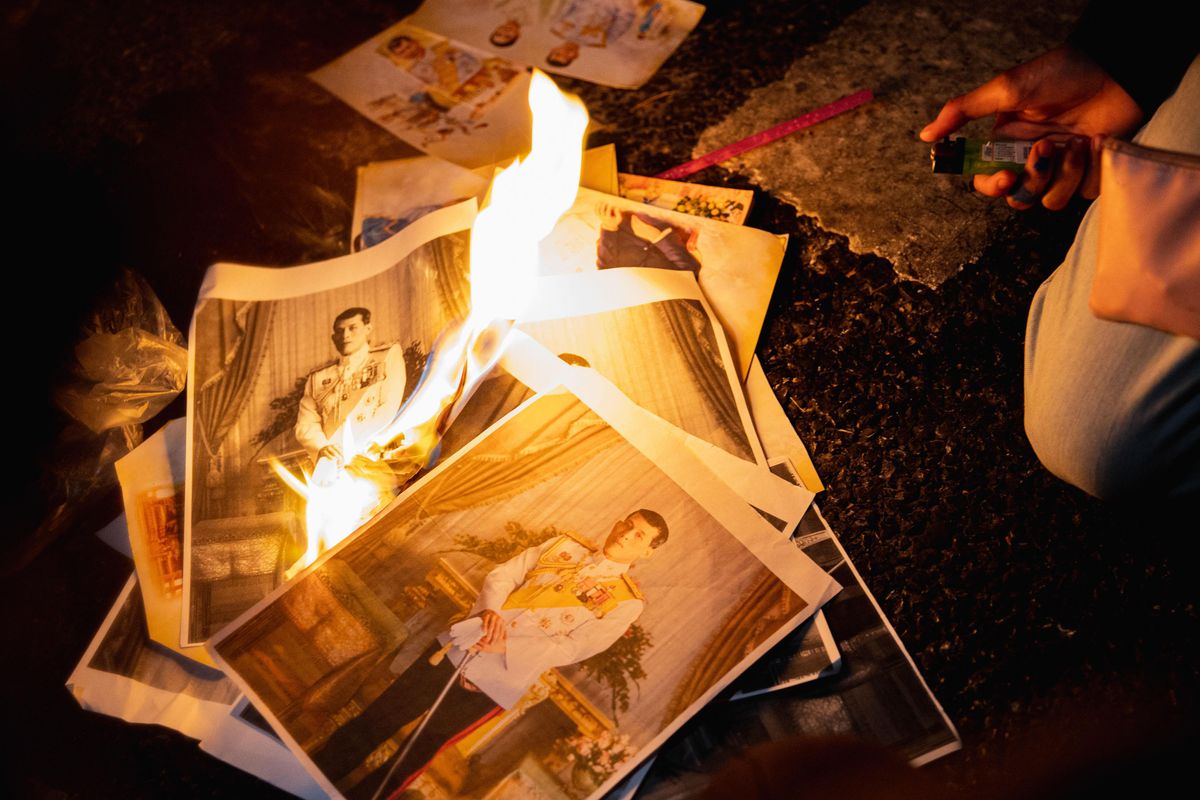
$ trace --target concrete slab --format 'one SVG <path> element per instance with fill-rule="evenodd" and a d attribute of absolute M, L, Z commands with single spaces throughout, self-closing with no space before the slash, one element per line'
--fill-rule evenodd
<path fill-rule="evenodd" d="M 979 256 L 989 236 L 1014 211 L 972 193 L 965 180 L 931 175 L 928 148 L 916 135 L 948 98 L 966 91 L 1000 71 L 1058 44 L 1068 34 L 1084 3 L 1074 0 L 1021 5 L 934 0 L 917 4 L 903 0 L 875 0 L 846 18 L 825 40 L 791 65 L 784 78 L 754 91 L 744 105 L 702 134 L 694 151 L 695 157 L 867 87 L 877 93 L 874 102 L 728 162 L 723 166 L 745 173 L 764 189 L 817 219 L 823 228 L 846 235 L 856 253 L 875 253 L 889 260 L 900 275 L 935 287 Z M 991 123 L 978 122 L 972 130 L 985 134 Z"/>

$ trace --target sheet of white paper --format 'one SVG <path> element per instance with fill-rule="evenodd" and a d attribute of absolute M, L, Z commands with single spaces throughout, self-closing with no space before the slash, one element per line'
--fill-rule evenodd
<path fill-rule="evenodd" d="M 804 691 L 774 693 L 710 706 L 697 715 L 687 729 L 663 747 L 637 794 L 643 800 L 679 800 L 699 794 L 726 759 L 737 756 L 748 747 L 794 736 L 849 735 L 884 744 L 917 767 L 961 748 L 958 734 L 834 534 L 814 504 L 795 540 L 844 582 L 845 590 L 822 609 L 846 658 L 839 673 L 809 685 Z"/>
<path fill-rule="evenodd" d="M 129 722 L 164 725 L 193 738 L 203 738 L 221 724 L 238 698 L 239 690 L 217 670 L 181 656 L 150 641 L 146 632 L 145 620 L 135 574 L 131 576 L 65 685 L 83 708 L 123 719 Z"/>
<path fill-rule="evenodd" d="M 427 0 L 410 19 L 415 24 L 456 37 L 479 48 L 538 66 L 544 70 L 620 88 L 637 88 L 649 79 L 698 23 L 705 7 L 685 0 L 660 0 L 656 2 L 636 2 L 632 0 Z"/>
<path fill-rule="evenodd" d="M 732 356 L 719 322 L 691 273 L 647 268 L 631 268 L 546 276 L 539 279 L 532 298 L 519 323 L 519 328 L 557 353 L 568 351 L 586 359 L 595 369 L 618 385 L 634 402 L 730 454 L 765 465 L 767 461 L 757 437 Z"/>
<path fill-rule="evenodd" d="M 129 558 L 133 557 L 130 545 L 128 529 L 125 514 L 121 513 L 111 522 L 96 532 L 97 537 L 114 549 Z"/>
<path fill-rule="evenodd" d="M 807 488 L 814 492 L 821 492 L 824 488 L 806 447 L 798 435 L 771 388 L 759 359 L 755 355 L 743 385 L 756 430 L 769 460 L 786 458 L 795 469 L 799 478 Z"/>
<path fill-rule="evenodd" d="M 475 217 L 478 204 L 472 199 L 430 213 L 367 253 L 355 253 L 305 265 L 285 268 L 251 266 L 224 262 L 214 264 L 207 270 L 198 295 L 198 306 L 209 297 L 242 301 L 260 301 L 295 298 L 320 292 L 336 290 L 349 284 L 369 279 L 391 269 L 421 246 L 435 239 L 455 232 L 468 230 Z"/>
<path fill-rule="evenodd" d="M 644 267 L 695 272 L 699 285 L 731 341 L 740 376 L 746 376 L 786 248 L 786 238 L 758 230 L 651 207 L 632 201 L 581 188 L 571 209 L 563 215 L 539 248 L 543 275 L 583 272 L 626 267 Z"/>
<path fill-rule="evenodd" d="M 673 438 L 644 425 L 644 412 L 616 395 L 607 399 L 609 408 L 590 410 L 568 393 L 535 397 L 412 486 L 384 512 L 208 642 L 210 651 L 239 683 L 328 792 L 338 791 L 311 757 L 325 738 L 300 711 L 309 690 L 279 693 L 296 670 L 309 676 L 304 683 L 331 687 L 332 670 L 348 669 L 349 659 L 371 657 L 362 668 L 372 675 L 370 663 L 391 663 L 394 644 L 379 643 L 382 652 L 355 645 L 336 608 L 325 605 L 321 625 L 296 640 L 323 585 L 354 593 L 354 603 L 377 619 L 386 618 L 380 602 L 393 614 L 409 613 L 398 592 L 413 579 L 468 587 L 495 563 L 482 556 L 451 556 L 455 534 L 503 529 L 502 520 L 520 519 L 530 530 L 541 530 L 549 520 L 567 530 L 590 531 L 633 508 L 653 506 L 675 522 L 663 556 L 638 565 L 638 580 L 649 601 L 639 622 L 661 647 L 653 647 L 641 658 L 647 672 L 620 718 L 606 723 L 614 736 L 631 735 L 630 767 L 648 755 L 684 720 L 720 692 L 741 671 L 817 609 L 806 598 L 824 596 L 833 582 Z M 409 631 L 400 646 L 417 648 L 450 623 L 451 607 L 421 621 L 428 635 L 400 622 Z M 563 664 L 556 672 L 572 682 L 572 692 L 585 691 L 585 674 Z M 592 796 L 598 797 L 621 780 L 628 769 L 617 768 Z M 595 447 L 599 435 L 605 444 L 576 462 L 584 442 Z M 751 614 L 756 624 L 743 625 L 739 614 Z M 780 604 L 766 600 L 787 587 Z M 425 579 L 431 567 L 446 578 Z M 601 707 L 592 705 L 592 716 L 606 717 Z M 732 639 L 746 636 L 752 640 L 736 645 Z M 338 712 L 322 710 L 321 721 Z M 491 464 L 490 478 L 478 471 Z M 722 642 L 720 657 L 710 648 Z M 263 657 L 274 664 L 265 673 Z M 517 478 L 523 491 L 507 483 Z M 341 653 L 330 660 L 320 653 Z"/>
<path fill-rule="evenodd" d="M 350 251 L 355 252 L 375 245 L 432 211 L 474 196 L 481 202 L 494 173 L 501 165 L 489 165 L 470 170 L 434 156 L 422 156 L 410 158 L 371 163 L 358 168 L 355 201 L 352 218 Z M 601 192 L 616 193 L 617 171 L 615 145 L 609 144 L 585 150 L 581 170 L 580 185 Z"/>
<path fill-rule="evenodd" d="M 128 521 L 129 538 L 150 636 L 152 640 L 184 656 L 214 667 L 205 649 L 197 646 L 185 647 L 180 644 L 183 578 L 183 493 L 186 469 L 186 419 L 177 419 L 169 422 L 115 465 Z"/>
<path fill-rule="evenodd" d="M 239 718 L 237 706 L 227 716 L 225 721 L 200 741 L 200 749 L 218 759 L 305 800 L 325 800 L 329 796 L 307 773 L 295 757 L 280 740 L 271 734 Z"/>
<path fill-rule="evenodd" d="M 607 144 L 585 150 L 581 171 L 580 185 L 591 190 L 608 194 L 618 194 L 618 173 L 616 149 L 615 144 Z"/>
<path fill-rule="evenodd" d="M 355 252 L 378 244 L 432 211 L 482 194 L 488 188 L 489 178 L 432 155 L 412 158 L 371 163 L 358 168 L 355 201 L 352 222 L 351 251 Z"/>
<path fill-rule="evenodd" d="M 215 264 L 207 271 L 189 333 L 188 454 L 184 550 L 184 644 L 197 644 L 282 582 L 284 570 L 304 551 L 304 505 L 274 474 L 272 458 L 294 473 L 312 469 L 316 453 L 326 442 L 349 448 L 350 432 L 362 442 L 389 422 L 416 386 L 424 364 L 438 337 L 466 316 L 469 302 L 467 231 L 476 214 L 474 199 L 428 214 L 374 248 L 319 263 L 284 269 Z M 336 342 L 331 335 L 339 314 L 353 312 L 344 322 L 354 325 L 354 338 Z M 338 348 L 354 347 L 342 367 Z"/>
<path fill-rule="evenodd" d="M 241 696 L 236 687 L 214 668 L 203 666 L 149 641 L 142 615 L 136 575 L 131 576 L 66 685 L 83 708 L 134 723 L 163 725 L 200 741 L 200 749 L 275 786 L 307 800 L 320 800 L 327 797 L 305 772 L 279 740 L 232 716 Z"/>
<path fill-rule="evenodd" d="M 501 362 L 502 366 L 528 386 L 542 393 L 563 385 L 595 409 L 605 411 L 626 438 L 635 439 L 642 428 L 660 437 L 673 437 L 750 504 L 788 523 L 783 533 L 787 535 L 803 515 L 813 499 L 813 494 L 803 487 L 791 484 L 758 465 L 745 461 L 666 422 L 648 410 L 636 404 L 596 370 L 572 366 L 556 357 L 537 342 L 519 332 L 513 332 L 507 351 Z M 629 427 L 618 427 L 623 422 Z"/>

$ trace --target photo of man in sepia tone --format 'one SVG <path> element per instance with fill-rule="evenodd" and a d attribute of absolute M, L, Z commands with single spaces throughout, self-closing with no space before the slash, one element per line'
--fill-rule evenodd
<path fill-rule="evenodd" d="M 315 464 L 321 459 L 327 459 L 340 466 L 350 454 L 346 453 L 346 439 L 360 447 L 395 417 L 404 395 L 406 372 L 402 348 L 396 343 L 374 346 L 371 341 L 373 330 L 370 309 L 352 306 L 341 312 L 333 321 L 331 340 L 338 353 L 338 360 L 310 372 L 299 405 L 294 434 Z"/>

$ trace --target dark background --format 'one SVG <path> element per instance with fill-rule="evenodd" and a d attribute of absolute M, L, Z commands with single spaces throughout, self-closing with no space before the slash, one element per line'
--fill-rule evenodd
<path fill-rule="evenodd" d="M 9 363 L 9 524 L 2 535 L 8 569 L 2 586 L 4 661 L 2 711 L 9 736 L 1 754 L 6 794 L 16 797 L 231 797 L 275 791 L 199 752 L 195 743 L 161 727 L 135 726 L 80 710 L 62 685 L 120 589 L 131 566 L 91 535 L 120 511 L 116 491 L 99 492 L 47 526 L 67 450 L 61 439 L 64 420 L 47 398 L 69 361 L 79 322 L 124 266 L 145 277 L 185 333 L 203 271 L 214 260 L 289 266 L 343 253 L 348 239 L 356 165 L 411 154 L 411 150 L 303 77 L 388 25 L 414 4 L 373 2 L 106 2 L 21 0 L 3 9 L 0 54 L 9 320 L 15 360 Z M 1021 373 L 1024 318 L 1032 293 L 1065 253 L 1083 208 L 1024 214 L 999 233 L 981 258 L 936 290 L 898 279 L 886 261 L 851 253 L 844 240 L 761 192 L 748 224 L 793 236 L 758 351 L 771 382 L 828 486 L 822 508 L 964 738 L 964 751 L 932 767 L 941 780 L 970 793 L 1002 757 L 1024 758 L 1019 743 L 1041 734 L 1046 758 L 1098 729 L 1134 731 L 1147 720 L 1159 731 L 1194 715 L 1198 615 L 1185 542 L 1200 527 L 1194 510 L 1107 506 L 1060 482 L 1040 468 L 1021 431 Z M 635 92 L 561 81 L 587 101 L 595 123 L 590 144 L 616 142 L 622 170 L 649 175 L 686 160 L 700 132 L 736 108 L 751 89 L 776 79 L 860 2 L 712 3 L 699 27 L 654 79 Z M 712 167 L 691 180 L 748 188 L 740 176 Z M 181 399 L 146 428 L 184 413 Z M 880 191 L 904 192 L 881 177 Z M 927 157 L 914 136 L 913 158 Z"/>

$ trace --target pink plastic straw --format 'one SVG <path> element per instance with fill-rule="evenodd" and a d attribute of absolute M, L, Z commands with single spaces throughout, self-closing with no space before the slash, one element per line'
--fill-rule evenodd
<path fill-rule="evenodd" d="M 794 132 L 824 121 L 863 104 L 873 99 L 873 92 L 868 89 L 849 95 L 829 104 L 728 145 L 654 176 L 657 178 L 679 180 L 708 167 L 781 138 Z"/>

